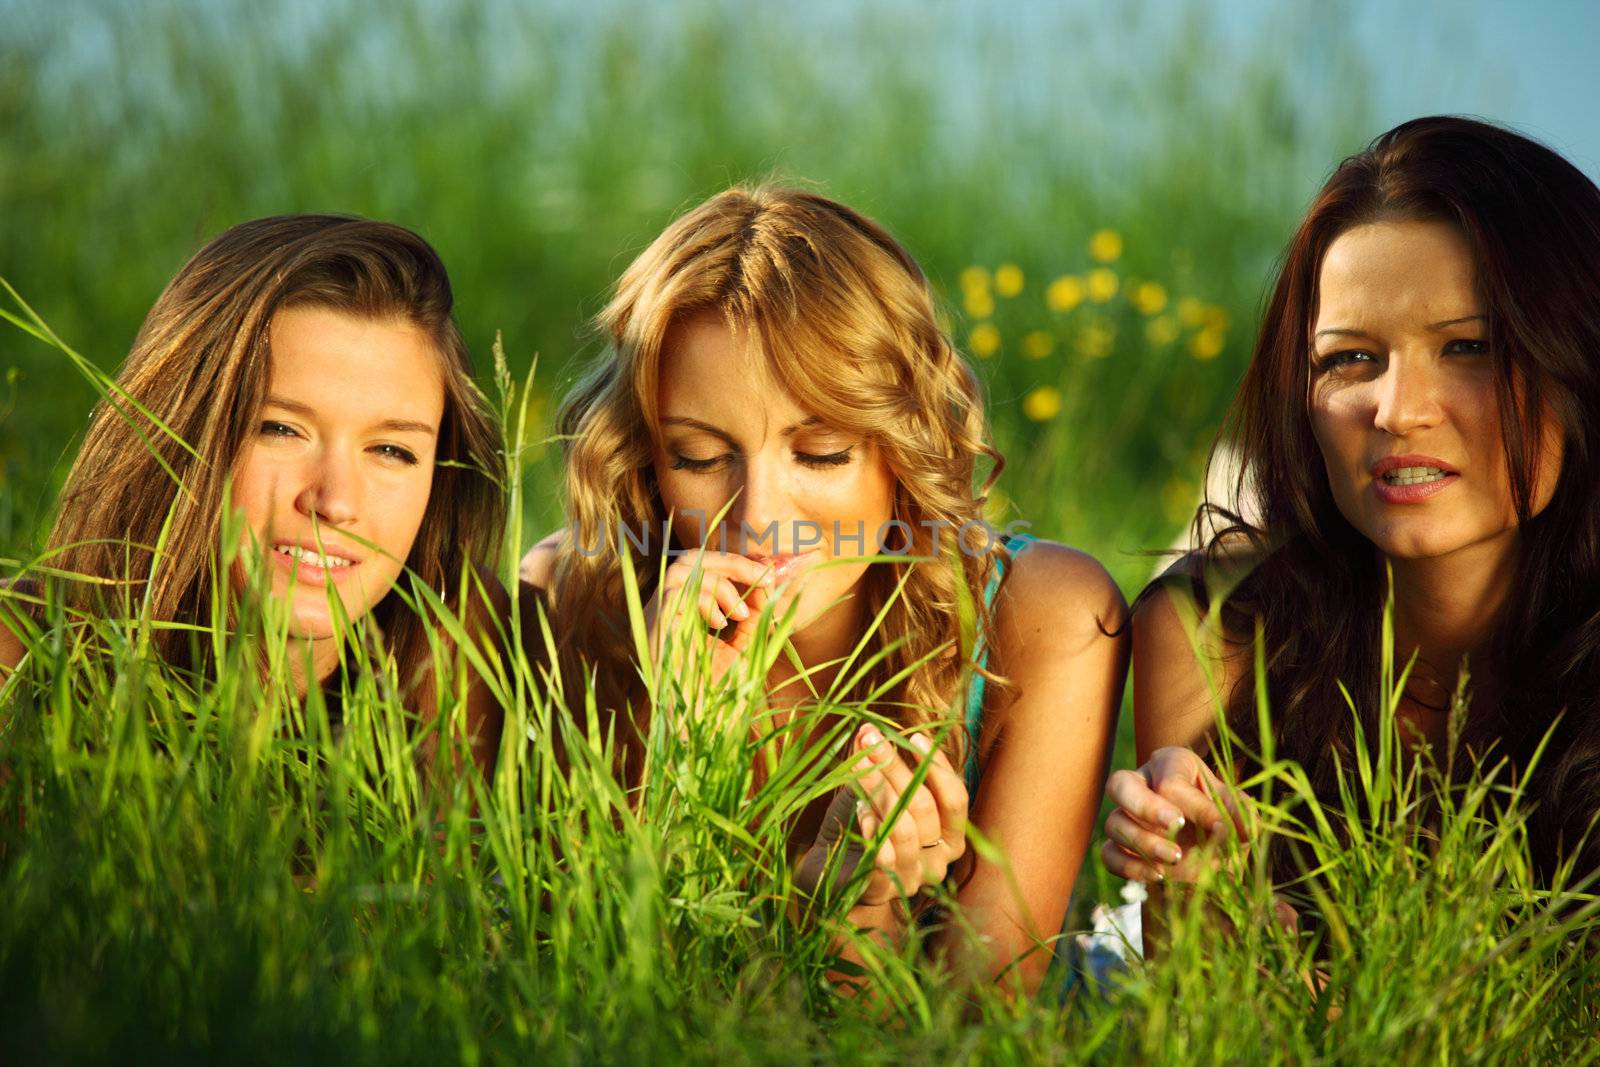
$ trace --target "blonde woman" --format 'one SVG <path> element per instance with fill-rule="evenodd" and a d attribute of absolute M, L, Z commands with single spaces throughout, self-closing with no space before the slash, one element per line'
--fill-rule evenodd
<path fill-rule="evenodd" d="M 43 559 L 51 570 L 85 579 L 60 581 L 59 592 L 73 612 L 101 616 L 133 605 L 159 623 L 209 623 L 217 597 L 233 605 L 247 576 L 238 566 L 218 589 L 214 576 L 223 529 L 239 529 L 241 556 L 259 555 L 271 577 L 269 594 L 288 605 L 291 667 L 301 690 L 328 682 L 341 665 L 337 617 L 374 616 L 407 684 L 406 702 L 425 720 L 456 697 L 435 692 L 425 624 L 391 592 L 407 571 L 452 601 L 465 569 L 491 559 L 501 537 L 504 495 L 490 478 L 499 436 L 472 379 L 469 355 L 451 316 L 453 296 L 443 264 L 426 241 L 400 226 L 342 216 L 290 215 L 245 222 L 216 237 L 183 266 L 152 307 L 108 398 L 94 413 L 65 485 Z M 40 582 L 25 574 L 0 603 L 0 674 L 17 667 L 41 632 L 32 608 Z M 497 746 L 502 714 L 480 680 L 462 693 L 475 758 L 487 770 Z M 193 665 L 192 630 L 181 625 L 154 629 L 153 644 L 168 662 Z M 456 608 L 486 635 L 495 606 L 476 598 Z M 229 494 L 241 524 L 223 524 Z M 504 600 L 485 577 L 490 600 Z"/>
<path fill-rule="evenodd" d="M 671 623 L 665 611 L 687 589 L 695 623 L 714 630 L 716 664 L 725 670 L 749 647 L 767 598 L 792 615 L 792 660 L 781 656 L 765 680 L 771 705 L 803 703 L 810 688 L 827 691 L 841 662 L 886 610 L 871 639 L 888 652 L 865 685 L 901 678 L 880 710 L 905 729 L 901 743 L 863 725 L 846 755 L 859 773 L 859 833 L 872 840 L 896 808 L 921 758 L 933 764 L 892 825 L 852 922 L 896 938 L 906 913 L 899 900 L 955 873 L 959 903 L 989 948 L 977 965 L 1037 987 L 1051 958 L 1036 947 L 1059 930 L 1091 834 L 1125 671 L 1124 600 L 1103 569 L 1083 553 L 1047 541 L 1002 541 L 982 524 L 985 492 L 1002 462 L 989 444 L 978 382 L 938 327 L 927 281 L 913 259 L 884 229 L 845 206 L 809 192 L 760 186 L 730 189 L 677 219 L 628 267 L 600 321 L 607 349 L 562 407 L 568 525 L 525 557 L 522 577 L 550 600 L 564 660 L 594 670 L 603 684 L 637 677 L 623 599 L 622 552 L 642 578 L 652 641 Z M 972 686 L 967 730 L 945 731 L 943 751 L 934 751 L 927 731 L 968 693 L 957 606 L 964 600 L 976 606 L 986 684 Z M 794 828 L 790 851 L 804 870 L 815 871 L 850 805 L 819 803 Z M 966 851 L 967 818 L 1010 859 L 1011 873 Z M 660 531 L 667 522 L 671 539 L 618 537 L 618 531 Z M 956 554 L 962 566 L 911 561 Z M 653 589 L 664 550 L 678 553 Z M 980 464 L 993 468 L 980 491 Z"/>

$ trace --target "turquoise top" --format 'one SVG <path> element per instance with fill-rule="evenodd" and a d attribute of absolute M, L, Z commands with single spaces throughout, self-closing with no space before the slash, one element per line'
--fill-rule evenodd
<path fill-rule="evenodd" d="M 969 798 L 975 796 L 979 781 L 978 747 L 983 711 L 986 680 L 982 674 L 974 672 L 969 687 L 965 720 L 968 737 L 968 749 L 964 771 Z M 1005 556 L 996 557 L 996 568 L 985 588 L 983 596 L 985 608 L 992 614 L 994 598 L 1005 571 Z M 1027 533 L 1008 537 L 1006 544 L 1013 558 L 1036 539 Z M 975 651 L 975 660 L 979 666 L 987 667 L 989 649 L 980 633 Z"/>

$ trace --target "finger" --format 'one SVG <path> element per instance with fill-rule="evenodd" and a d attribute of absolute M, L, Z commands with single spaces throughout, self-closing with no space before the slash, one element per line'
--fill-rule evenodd
<path fill-rule="evenodd" d="M 1196 827 L 1199 832 L 1216 837 L 1228 822 L 1225 808 L 1220 808 L 1218 800 L 1194 785 L 1173 778 L 1161 783 L 1158 791 L 1160 796 L 1171 803 L 1183 812 L 1188 822 Z"/>
<path fill-rule="evenodd" d="M 892 851 L 892 862 L 890 866 L 898 878 L 901 892 L 908 896 L 915 894 L 922 886 L 922 845 L 914 820 L 902 817 L 889 826 L 888 843 Z"/>
<path fill-rule="evenodd" d="M 1219 802 L 1232 823 L 1235 832 L 1240 840 L 1247 840 L 1250 836 L 1247 829 L 1247 816 L 1245 799 L 1206 766 L 1202 781 L 1203 787 L 1215 802 Z"/>
<path fill-rule="evenodd" d="M 1186 821 L 1184 811 L 1158 794 L 1143 775 L 1130 770 L 1119 770 L 1112 773 L 1107 780 L 1106 793 L 1109 799 L 1133 818 L 1150 827 L 1161 828 L 1170 834 L 1182 829 Z"/>
<path fill-rule="evenodd" d="M 731 580 L 725 577 L 712 578 L 712 591 L 718 605 L 722 612 L 727 618 L 742 622 L 750 616 L 750 610 L 743 597 Z"/>
<path fill-rule="evenodd" d="M 1160 870 L 1124 850 L 1112 840 L 1107 840 L 1102 843 L 1100 852 L 1103 864 L 1113 875 L 1129 880 L 1145 882 L 1159 882 L 1164 880 Z"/>
<path fill-rule="evenodd" d="M 697 559 L 704 573 L 729 578 L 743 585 L 771 587 L 776 584 L 773 569 L 769 564 L 739 554 L 707 550 L 697 557 L 683 557 L 691 561 Z"/>
<path fill-rule="evenodd" d="M 717 602 L 712 590 L 703 588 L 698 598 L 698 610 L 701 617 L 707 624 L 716 629 L 721 629 L 727 625 L 727 619 Z"/>
<path fill-rule="evenodd" d="M 933 741 L 925 734 L 917 733 L 910 738 L 910 743 L 918 752 L 923 754 L 928 767 L 924 781 L 936 804 L 942 836 L 950 848 L 950 859 L 957 858 L 964 853 L 969 798 L 964 778 L 956 772 L 944 752 L 933 747 Z"/>
<path fill-rule="evenodd" d="M 871 761 L 872 769 L 863 779 L 863 787 L 878 814 L 886 820 L 906 797 L 900 818 L 913 824 L 912 828 L 920 843 L 932 842 L 942 835 L 938 806 L 931 791 L 922 786 L 912 788 L 913 771 L 893 745 L 875 726 L 869 724 L 860 731 L 857 739 L 866 759 Z"/>
<path fill-rule="evenodd" d="M 1182 861 L 1183 851 L 1177 844 L 1160 835 L 1153 832 L 1134 820 L 1121 809 L 1116 809 L 1106 818 L 1105 829 L 1107 836 L 1125 850 L 1147 861 L 1165 864 L 1176 864 Z"/>

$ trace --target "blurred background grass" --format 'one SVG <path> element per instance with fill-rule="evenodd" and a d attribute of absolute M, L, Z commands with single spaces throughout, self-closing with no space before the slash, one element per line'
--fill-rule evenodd
<path fill-rule="evenodd" d="M 539 428 L 591 346 L 584 327 L 622 266 L 676 213 L 731 182 L 769 176 L 804 181 L 881 219 L 919 256 L 942 295 L 954 334 L 986 375 L 998 442 L 1009 459 L 995 510 L 1098 555 L 1131 595 L 1192 510 L 1205 451 L 1245 360 L 1265 277 L 1297 214 L 1331 166 L 1387 124 L 1415 113 L 1516 99 L 1511 75 L 1523 57 L 1482 47 L 1479 32 L 1507 19 L 1502 4 L 1418 5 L 1401 18 L 1363 0 L 1299 6 L 1237 0 L 1151 4 L 762 3 L 698 0 L 661 4 L 407 0 L 265 3 L 213 0 L 168 4 L 0 2 L 0 270 L 62 335 L 109 370 L 119 362 L 162 283 L 207 238 L 246 218 L 287 211 L 334 210 L 390 219 L 418 229 L 439 247 L 457 284 L 460 321 L 483 366 L 497 329 L 518 369 L 539 352 Z M 0 335 L 0 552 L 15 557 L 36 541 L 93 395 L 47 348 L 9 330 Z M 552 449 L 530 464 L 528 530 L 550 528 L 559 516 Z"/>

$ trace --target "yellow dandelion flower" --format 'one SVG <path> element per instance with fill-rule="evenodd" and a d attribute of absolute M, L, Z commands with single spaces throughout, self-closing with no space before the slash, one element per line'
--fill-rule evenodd
<path fill-rule="evenodd" d="M 1136 309 L 1143 315 L 1152 316 L 1161 312 L 1167 304 L 1168 295 L 1164 287 L 1156 282 L 1148 281 L 1139 284 L 1133 289 L 1132 301 Z"/>
<path fill-rule="evenodd" d="M 1107 228 L 1098 231 L 1092 235 L 1089 244 L 1089 251 L 1092 258 L 1098 262 L 1105 263 L 1113 262 L 1121 257 L 1124 245 L 1123 238 L 1114 230 Z"/>
<path fill-rule="evenodd" d="M 1070 311 L 1084 299 L 1085 287 L 1082 279 L 1071 275 L 1057 277 L 1048 287 L 1046 293 L 1046 303 L 1050 310 L 1060 312 Z"/>
<path fill-rule="evenodd" d="M 1114 327 L 1110 324 L 1102 321 L 1089 323 L 1080 333 L 1078 339 L 1078 349 L 1088 358 L 1103 358 L 1111 354 L 1115 344 L 1116 334 Z"/>
<path fill-rule="evenodd" d="M 1024 355 L 1031 359 L 1042 359 L 1050 355 L 1055 348 L 1056 340 L 1055 335 L 1049 331 L 1039 330 L 1033 330 L 1024 336 L 1021 343 L 1021 348 Z"/>
<path fill-rule="evenodd" d="M 987 289 L 973 289 L 966 292 L 964 303 L 965 309 L 972 318 L 986 318 L 994 314 L 995 306 L 995 301 L 991 292 Z"/>
<path fill-rule="evenodd" d="M 1097 268 L 1089 273 L 1087 279 L 1087 291 L 1090 299 L 1097 303 L 1106 303 L 1116 295 L 1119 287 L 1119 278 L 1115 272 L 1107 268 Z"/>
<path fill-rule="evenodd" d="M 1025 279 L 1024 274 L 1020 267 L 1012 263 L 1005 263 L 996 268 L 994 276 L 994 289 L 1002 297 L 1009 298 L 1017 296 L 1023 290 Z"/>
<path fill-rule="evenodd" d="M 990 358 L 998 352 L 1001 342 L 1001 336 L 998 330 L 992 323 L 985 322 L 977 324 L 970 332 L 968 338 L 968 345 L 972 353 L 979 358 Z"/>
<path fill-rule="evenodd" d="M 1198 503 L 1198 490 L 1185 479 L 1175 474 L 1165 483 L 1160 494 L 1163 513 L 1170 522 L 1180 523 L 1192 518 Z"/>
<path fill-rule="evenodd" d="M 1145 334 L 1150 344 L 1157 347 L 1161 347 L 1171 343 L 1178 337 L 1179 329 L 1177 322 L 1169 315 L 1161 315 L 1152 319 L 1146 325 Z"/>
<path fill-rule="evenodd" d="M 1194 334 L 1189 345 L 1191 354 L 1197 359 L 1204 361 L 1215 358 L 1223 350 L 1225 339 L 1223 332 L 1207 327 Z"/>
<path fill-rule="evenodd" d="M 1026 395 L 1022 404 L 1023 413 L 1028 419 L 1037 422 L 1046 422 L 1058 416 L 1062 408 L 1062 395 L 1059 389 L 1052 386 L 1038 386 Z"/>
<path fill-rule="evenodd" d="M 1184 327 L 1193 328 L 1200 326 L 1205 320 L 1206 306 L 1203 302 L 1193 297 L 1185 296 L 1178 301 L 1176 309 L 1179 320 Z"/>
<path fill-rule="evenodd" d="M 981 266 L 973 265 L 964 269 L 959 276 L 959 281 L 963 291 L 970 293 L 976 290 L 987 290 L 990 285 L 990 276 L 988 270 Z"/>

